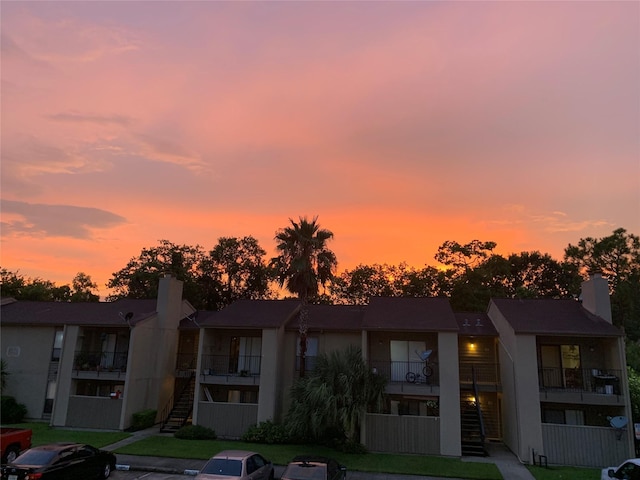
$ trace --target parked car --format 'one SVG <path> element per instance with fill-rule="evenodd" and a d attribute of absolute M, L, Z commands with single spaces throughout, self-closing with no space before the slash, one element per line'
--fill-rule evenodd
<path fill-rule="evenodd" d="M 327 457 L 308 455 L 301 455 L 294 458 L 287 466 L 280 480 L 341 480 L 345 479 L 347 470 L 345 466 L 340 464 L 335 460 Z"/>
<path fill-rule="evenodd" d="M 3 464 L 12 462 L 21 452 L 31 447 L 32 437 L 32 429 L 1 427 L 0 430 L 0 439 L 1 463 Z"/>
<path fill-rule="evenodd" d="M 609 467 L 602 470 L 601 475 L 601 480 L 619 479 L 632 480 L 640 480 L 640 458 L 636 458 L 627 460 L 617 467 Z"/>
<path fill-rule="evenodd" d="M 212 457 L 205 465 L 196 476 L 196 480 L 274 480 L 274 471 L 273 464 L 258 453 L 249 451 L 235 450 L 227 450 L 219 453 Z"/>
<path fill-rule="evenodd" d="M 19 456 L 11 463 L 2 467 L 2 480 L 77 480 L 107 478 L 115 468 L 116 458 L 114 454 L 85 444 L 67 443 L 54 444 L 38 446 L 27 450 Z"/>

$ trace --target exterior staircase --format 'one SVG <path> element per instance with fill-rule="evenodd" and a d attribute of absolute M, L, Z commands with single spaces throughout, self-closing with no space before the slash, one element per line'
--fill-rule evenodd
<path fill-rule="evenodd" d="M 465 400 L 461 402 L 461 448 L 463 456 L 486 456 L 487 452 L 485 446 L 481 415 L 478 408 L 474 402 L 469 402 Z"/>
<path fill-rule="evenodd" d="M 468 401 L 468 392 L 461 392 L 461 406 L 460 410 L 461 414 L 461 452 L 463 456 L 487 456 L 488 453 L 485 447 L 485 430 L 482 412 L 479 401 L 479 393 L 476 378 L 475 369 L 471 367 L 473 401 Z"/>
<path fill-rule="evenodd" d="M 172 399 L 171 406 L 169 413 L 165 420 L 161 422 L 160 432 L 167 433 L 174 433 L 184 426 L 191 423 L 192 416 L 195 386 L 195 376 L 192 375 L 184 384 L 176 400 Z"/>

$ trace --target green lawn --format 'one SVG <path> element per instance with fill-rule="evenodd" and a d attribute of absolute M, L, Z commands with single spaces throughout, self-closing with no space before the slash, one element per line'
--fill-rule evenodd
<path fill-rule="evenodd" d="M 273 445 L 217 440 L 184 440 L 163 436 L 153 436 L 115 450 L 116 454 L 146 455 L 179 458 L 208 459 L 217 452 L 227 449 L 242 449 L 258 451 L 275 464 L 286 465 L 294 456 L 306 453 L 330 456 L 347 466 L 349 470 L 368 472 L 379 472 L 465 478 L 476 480 L 502 480 L 502 476 L 495 465 L 487 463 L 467 463 L 457 459 L 431 456 L 378 454 L 345 454 L 322 446 L 286 445 Z"/>
<path fill-rule="evenodd" d="M 69 442 L 86 443 L 94 446 L 100 448 L 114 443 L 130 436 L 130 433 L 120 432 L 111 432 L 56 428 L 49 427 L 47 424 L 39 422 L 31 422 L 11 425 L 13 427 L 30 428 L 33 432 L 32 442 L 34 446 L 51 443 L 60 442 Z"/>
<path fill-rule="evenodd" d="M 537 480 L 600 480 L 600 470 L 591 468 L 565 467 L 551 466 L 547 468 L 532 466 L 529 469 Z"/>
<path fill-rule="evenodd" d="M 146 456 L 199 459 L 204 460 L 224 449 L 244 449 L 258 451 L 278 465 L 286 465 L 290 459 L 299 454 L 310 453 L 331 456 L 347 466 L 349 470 L 368 472 L 378 472 L 462 478 L 473 480 L 504 480 L 496 466 L 490 463 L 463 462 L 457 459 L 433 456 L 379 454 L 375 453 L 361 454 L 345 454 L 322 446 L 284 445 L 270 445 L 218 440 L 182 440 L 167 436 L 152 436 L 116 450 L 115 453 Z M 90 444 L 100 448 L 114 443 L 131 435 L 124 432 L 108 432 L 73 429 L 53 428 L 43 423 L 23 423 L 16 426 L 33 429 L 33 444 L 38 445 L 62 441 L 70 441 Z M 536 467 L 528 467 L 537 480 L 599 480 L 599 470 L 580 468 L 552 466 L 548 468 Z"/>

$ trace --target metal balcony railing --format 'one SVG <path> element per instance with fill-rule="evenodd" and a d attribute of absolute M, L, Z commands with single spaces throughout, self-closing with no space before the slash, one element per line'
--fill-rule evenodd
<path fill-rule="evenodd" d="M 584 392 L 590 392 L 606 394 L 620 394 L 620 386 L 621 370 L 609 369 L 587 368 L 569 368 L 543 367 L 538 370 L 539 386 L 541 390 L 560 390 Z"/>
<path fill-rule="evenodd" d="M 192 352 L 188 353 L 182 353 L 178 352 L 176 359 L 176 370 L 195 370 L 197 363 L 197 354 Z"/>
<path fill-rule="evenodd" d="M 400 382 L 435 385 L 439 385 L 439 369 L 437 364 L 433 362 L 409 361 L 369 361 L 370 366 L 373 371 L 387 379 L 388 383 L 402 383 Z"/>
<path fill-rule="evenodd" d="M 461 383 L 472 383 L 475 375 L 475 382 L 479 385 L 500 385 L 499 363 L 483 362 L 461 362 L 459 365 L 459 378 Z"/>
<path fill-rule="evenodd" d="M 82 351 L 76 353 L 74 357 L 74 370 L 83 371 L 107 371 L 126 372 L 128 356 L 128 352 L 102 351 Z"/>
<path fill-rule="evenodd" d="M 261 356 L 245 355 L 234 356 L 226 355 L 203 355 L 202 358 L 201 374 L 208 375 L 229 375 L 252 376 L 256 376 L 260 375 L 261 361 Z"/>

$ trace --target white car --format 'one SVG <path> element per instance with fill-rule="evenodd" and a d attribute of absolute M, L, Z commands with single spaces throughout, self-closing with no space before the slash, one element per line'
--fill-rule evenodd
<path fill-rule="evenodd" d="M 236 450 L 226 450 L 217 454 L 210 459 L 196 476 L 196 480 L 274 480 L 274 469 L 272 463 L 256 452 Z"/>
<path fill-rule="evenodd" d="M 609 467 L 602 470 L 601 475 L 601 480 L 619 479 L 630 480 L 640 480 L 640 458 L 633 459 L 629 459 L 624 462 L 618 467 Z"/>

